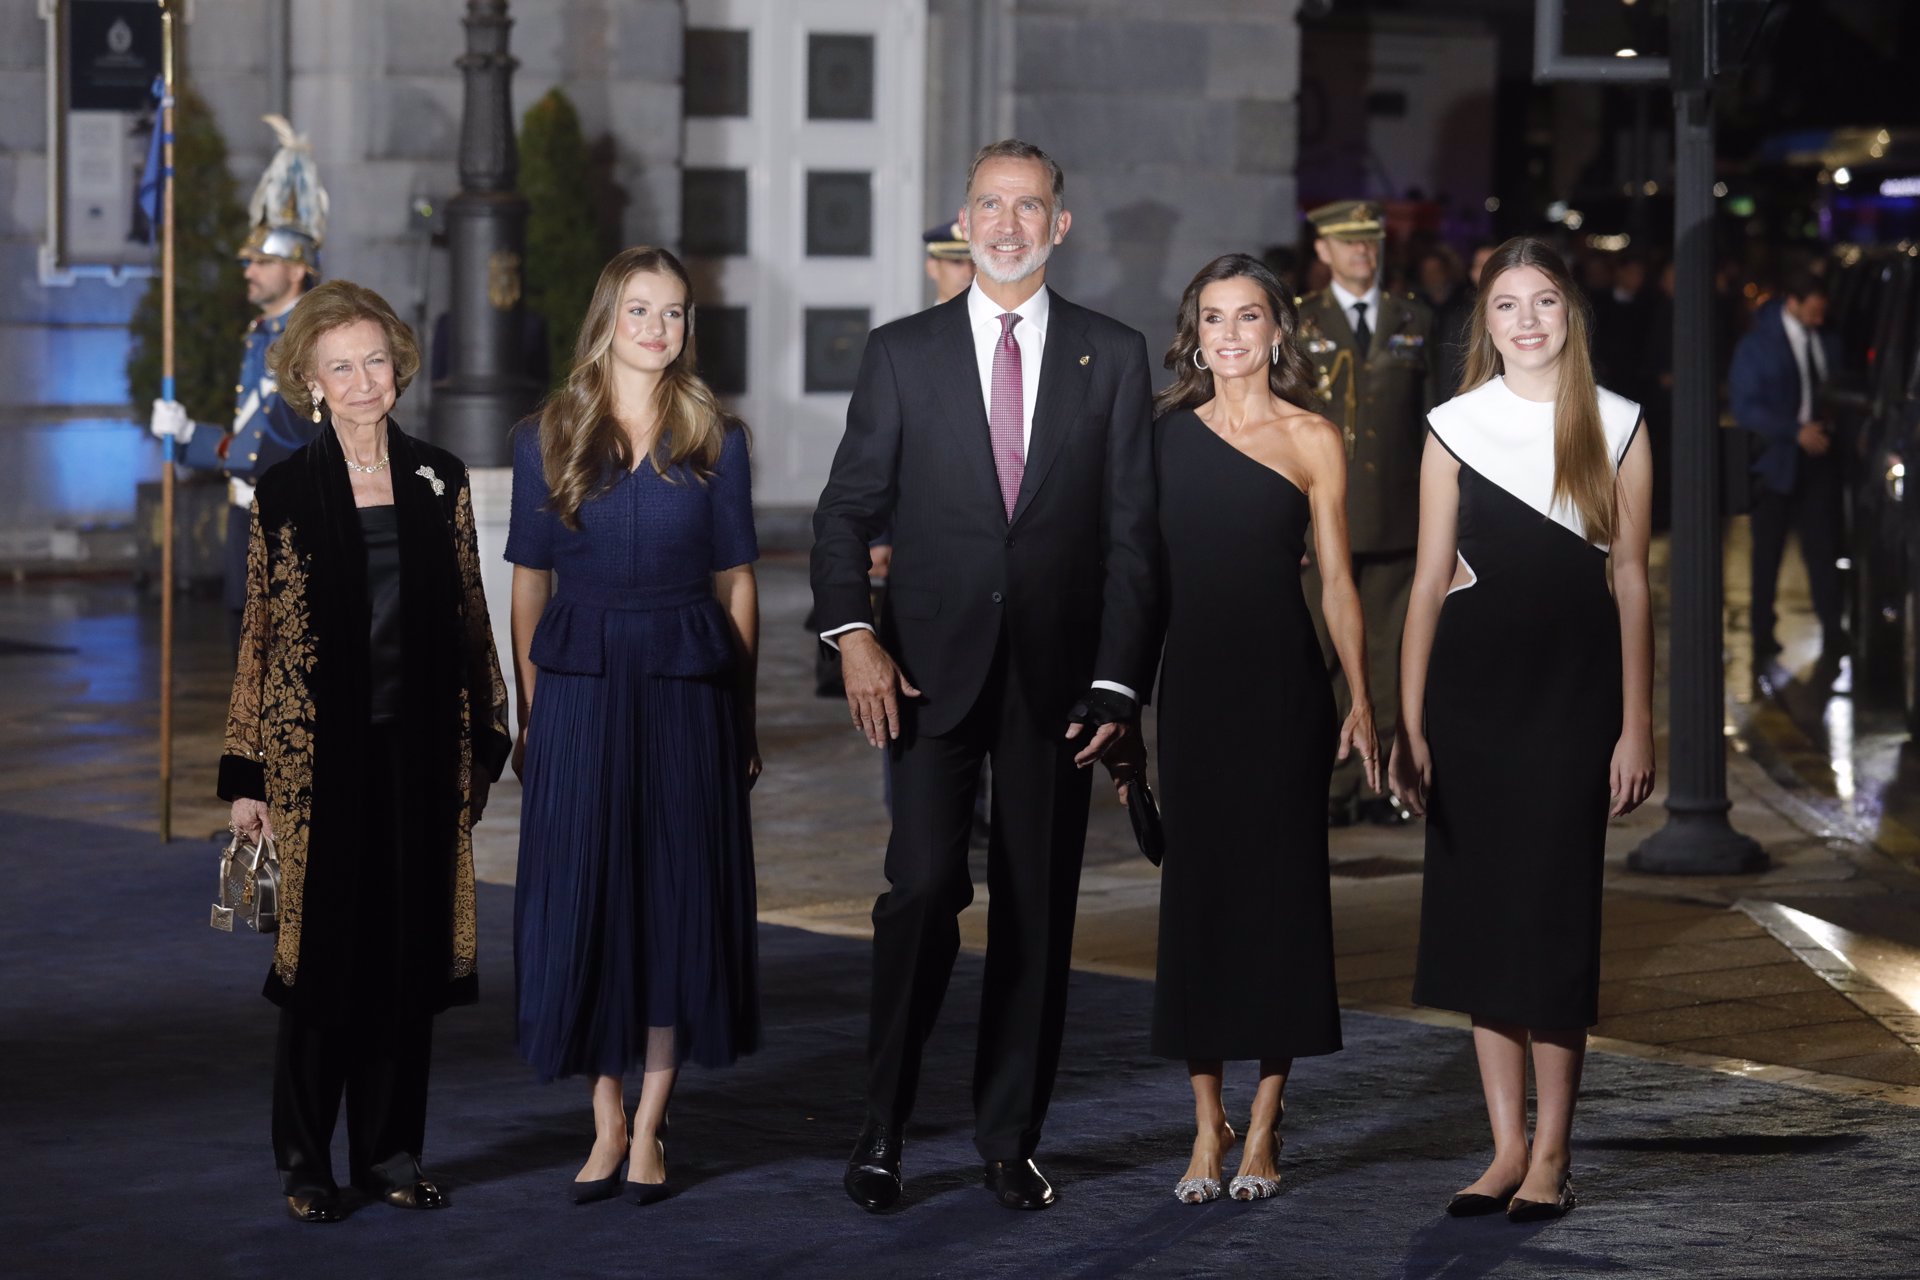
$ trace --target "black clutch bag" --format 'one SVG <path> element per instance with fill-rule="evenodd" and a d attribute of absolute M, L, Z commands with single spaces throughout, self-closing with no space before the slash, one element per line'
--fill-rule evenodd
<path fill-rule="evenodd" d="M 1161 819 L 1151 788 L 1142 776 L 1129 783 L 1127 809 L 1136 840 L 1143 855 L 1156 867 L 1162 864 L 1165 842 Z"/>

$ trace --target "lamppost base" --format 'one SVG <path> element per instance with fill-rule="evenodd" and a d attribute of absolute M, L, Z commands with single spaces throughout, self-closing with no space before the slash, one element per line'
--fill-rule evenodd
<path fill-rule="evenodd" d="M 1731 828 L 1724 810 L 1691 813 L 1670 811 L 1667 824 L 1630 853 L 1627 862 L 1632 871 L 1649 874 L 1696 875 L 1737 875 L 1758 873 L 1769 868 L 1770 860 L 1757 841 Z"/>

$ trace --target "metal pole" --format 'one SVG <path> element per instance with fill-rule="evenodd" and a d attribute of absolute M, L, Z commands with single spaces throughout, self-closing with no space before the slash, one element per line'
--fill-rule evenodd
<path fill-rule="evenodd" d="M 1675 268 L 1670 653 L 1670 777 L 1667 823 L 1629 856 L 1629 867 L 1645 873 L 1732 874 L 1762 871 L 1769 863 L 1759 845 L 1729 824 L 1724 730 L 1723 585 L 1712 294 L 1714 130 L 1709 40 L 1711 0 L 1679 0 L 1671 7 L 1675 126 Z"/>
<path fill-rule="evenodd" d="M 159 0 L 161 10 L 163 95 L 158 126 L 162 131 L 162 399 L 175 400 L 175 201 L 174 162 L 175 93 L 174 14 L 167 0 Z M 171 840 L 173 767 L 173 643 L 175 588 L 174 578 L 175 440 L 171 436 L 165 440 L 162 482 L 160 734 L 159 750 L 160 836 L 164 843 Z"/>

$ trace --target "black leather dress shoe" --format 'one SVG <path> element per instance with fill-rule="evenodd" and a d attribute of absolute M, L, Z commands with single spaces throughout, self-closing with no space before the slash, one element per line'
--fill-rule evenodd
<path fill-rule="evenodd" d="M 889 1125 L 869 1120 L 860 1133 L 843 1177 L 843 1186 L 851 1199 L 865 1209 L 877 1212 L 888 1208 L 898 1200 L 901 1192 L 900 1164 L 903 1143 L 899 1132 Z"/>
<path fill-rule="evenodd" d="M 1020 1210 L 1037 1210 L 1046 1208 L 1055 1202 L 1055 1191 L 1030 1158 L 1013 1161 L 989 1161 L 985 1167 L 984 1184 L 1004 1207 Z"/>
<path fill-rule="evenodd" d="M 290 1216 L 297 1221 L 307 1223 L 329 1223 L 342 1221 L 344 1217 L 337 1191 L 313 1191 L 288 1195 L 286 1199 Z"/>
<path fill-rule="evenodd" d="M 431 1179 L 422 1174 L 410 1179 L 373 1181 L 360 1184 L 365 1193 L 395 1207 L 413 1210 L 435 1210 L 445 1208 L 448 1202 L 444 1194 Z"/>

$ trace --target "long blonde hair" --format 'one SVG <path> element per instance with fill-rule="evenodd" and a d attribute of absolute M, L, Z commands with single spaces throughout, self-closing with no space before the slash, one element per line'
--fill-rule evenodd
<path fill-rule="evenodd" d="M 660 425 L 648 458 L 656 472 L 670 479 L 668 469 L 685 462 L 703 482 L 717 464 L 729 422 L 713 392 L 696 372 L 695 311 L 691 282 L 681 262 L 664 247 L 638 246 L 623 250 L 608 263 L 599 277 L 576 343 L 573 366 L 565 383 L 546 400 L 539 413 L 539 439 L 551 510 L 567 528 L 577 530 L 579 508 L 635 463 L 631 445 L 614 414 L 613 344 L 624 285 L 635 272 L 657 272 L 675 278 L 686 292 L 685 344 L 663 373 L 653 396 Z"/>
<path fill-rule="evenodd" d="M 1485 264 L 1470 326 L 1464 372 L 1459 390 L 1462 395 L 1504 373 L 1504 364 L 1487 326 L 1486 311 L 1498 277 L 1508 270 L 1528 265 L 1544 273 L 1563 297 L 1568 332 L 1558 362 L 1558 383 L 1554 405 L 1554 480 L 1551 501 L 1567 503 L 1580 515 L 1588 541 L 1603 544 L 1611 542 L 1616 528 L 1615 473 L 1609 456 L 1590 353 L 1591 305 L 1575 285 L 1561 256 L 1543 240 L 1518 236 L 1499 246 Z"/>

